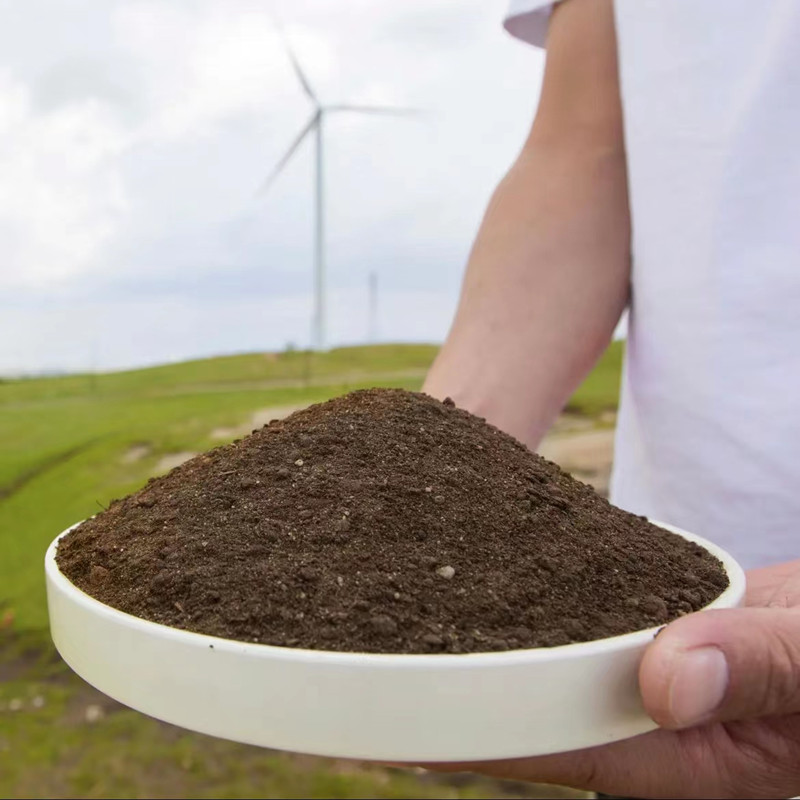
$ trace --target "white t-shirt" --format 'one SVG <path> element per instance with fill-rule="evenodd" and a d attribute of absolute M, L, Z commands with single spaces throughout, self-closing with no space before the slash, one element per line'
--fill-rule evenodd
<path fill-rule="evenodd" d="M 751 567 L 800 557 L 800 1 L 791 0 L 616 0 L 615 11 L 632 217 L 633 292 L 611 499 L 620 506 L 711 538 Z M 506 26 L 512 34 L 543 47 L 550 3 L 514 0 Z"/>

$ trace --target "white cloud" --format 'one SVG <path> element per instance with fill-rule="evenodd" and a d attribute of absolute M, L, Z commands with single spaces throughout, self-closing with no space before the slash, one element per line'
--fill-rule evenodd
<path fill-rule="evenodd" d="M 262 114 L 269 104 L 282 104 L 297 98 L 292 76 L 273 23 L 263 10 L 234 3 L 170 4 L 140 1 L 117 4 L 114 14 L 114 27 L 121 48 L 137 61 L 149 112 L 148 120 L 138 135 L 141 139 L 163 140 L 208 135 L 208 127 L 245 114 Z M 325 38 L 309 32 L 303 35 L 310 40 L 310 68 L 332 69 Z"/>
<path fill-rule="evenodd" d="M 126 134 L 98 102 L 90 98 L 43 114 L 34 114 L 28 88 L 6 70 L 0 74 L 0 192 L 0 251 L 2 255 L 0 291 L 22 286 L 40 286 L 53 283 L 96 266 L 96 258 L 113 235 L 125 209 L 125 193 L 118 173 L 110 162 L 125 144 Z"/>
<path fill-rule="evenodd" d="M 21 324 L 11 307 L 59 340 L 60 360 L 72 364 L 70 337 L 81 354 L 87 348 L 76 329 L 54 322 L 57 303 L 80 304 L 83 313 L 107 324 L 104 364 L 119 366 L 197 347 L 192 354 L 250 347 L 254 341 L 280 345 L 290 330 L 299 345 L 307 341 L 309 298 L 296 299 L 310 285 L 312 213 L 311 149 L 307 144 L 266 197 L 253 199 L 254 190 L 311 113 L 263 3 L 246 0 L 78 0 L 66 7 L 44 0 L 27 0 L 0 22 L 0 341 L 0 369 L 37 368 L 47 349 L 15 335 Z M 514 155 L 528 125 L 537 96 L 542 58 L 510 41 L 499 27 L 506 0 L 409 0 L 405 2 L 287 0 L 277 3 L 288 37 L 323 102 L 395 103 L 423 108 L 420 118 L 332 116 L 325 128 L 327 257 L 332 298 L 362 285 L 368 270 L 378 270 L 386 296 L 416 297 L 427 312 L 389 314 L 406 301 L 384 304 L 386 336 L 420 339 L 447 329 L 466 253 L 491 188 Z M 170 319 L 157 313 L 127 313 L 126 308 L 171 308 L 179 316 L 205 314 L 210 297 L 229 309 L 252 310 L 224 333 L 188 334 L 170 349 Z M 351 315 L 337 313 L 331 299 L 330 342 L 352 339 Z M 118 316 L 134 327 L 123 336 L 112 328 Z M 134 349 L 127 341 L 133 332 L 146 348 Z M 272 311 L 258 316 L 258 302 Z M 257 336 L 245 330 L 263 324 Z"/>

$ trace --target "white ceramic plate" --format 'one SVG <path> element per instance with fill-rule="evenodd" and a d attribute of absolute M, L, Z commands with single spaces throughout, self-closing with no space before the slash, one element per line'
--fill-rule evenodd
<path fill-rule="evenodd" d="M 55 559 L 57 538 L 47 551 L 45 565 L 51 630 L 54 643 L 67 663 L 86 681 L 121 703 L 169 723 L 214 736 L 265 747 L 329 756 L 395 761 L 459 761 L 510 758 L 584 748 L 637 735 L 656 727 L 641 705 L 636 676 L 640 659 L 657 628 L 588 643 L 499 653 L 420 655 L 343 653 L 285 648 L 223 639 L 167 627 L 117 611 L 79 590 L 59 571 Z M 739 606 L 745 593 L 745 574 L 732 557 L 708 541 L 666 525 L 661 526 L 705 547 L 723 562 L 731 584 L 708 608 L 723 608 Z"/>

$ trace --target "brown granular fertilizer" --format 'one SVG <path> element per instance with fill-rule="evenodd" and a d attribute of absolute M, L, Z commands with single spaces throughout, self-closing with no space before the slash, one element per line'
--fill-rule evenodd
<path fill-rule="evenodd" d="M 720 563 L 704 549 L 617 508 L 519 442 L 475 416 L 422 394 L 379 389 L 354 392 L 273 422 L 244 439 L 196 457 L 84 523 L 62 540 L 57 551 L 58 567 L 76 585 L 109 606 L 158 623 L 220 637 L 292 647 L 347 651 L 409 653 L 494 651 L 551 646 L 602 638 L 662 624 L 704 606 L 720 594 L 728 582 Z"/>

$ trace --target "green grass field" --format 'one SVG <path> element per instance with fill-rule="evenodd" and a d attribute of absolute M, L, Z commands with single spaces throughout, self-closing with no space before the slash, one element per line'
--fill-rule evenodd
<path fill-rule="evenodd" d="M 320 355 L 297 352 L 230 356 L 117 373 L 0 382 L 0 774 L 0 797 L 62 796 L 383 797 L 489 797 L 507 789 L 473 780 L 466 784 L 407 773 L 259 751 L 182 732 L 119 708 L 90 723 L 80 716 L 92 694 L 54 658 L 48 636 L 42 569 L 44 550 L 58 532 L 141 485 L 156 469 L 161 456 L 182 451 L 199 452 L 224 442 L 211 436 L 215 429 L 242 426 L 254 412 L 320 401 L 353 389 L 379 385 L 418 389 L 437 348 L 423 344 L 339 348 Z M 616 406 L 623 346 L 614 343 L 568 405 L 571 411 L 592 416 Z M 138 445 L 142 455 L 139 459 L 126 458 Z"/>

